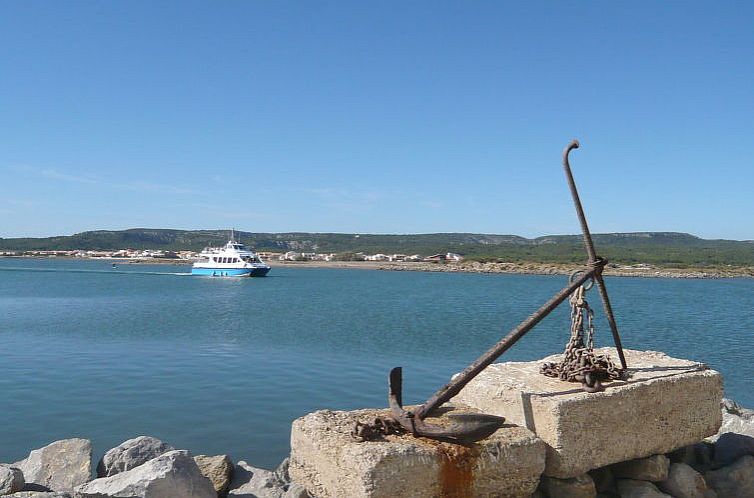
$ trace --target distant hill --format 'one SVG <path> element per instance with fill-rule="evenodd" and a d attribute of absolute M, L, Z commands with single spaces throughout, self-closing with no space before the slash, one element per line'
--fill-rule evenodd
<path fill-rule="evenodd" d="M 585 259 L 581 235 L 552 235 L 529 239 L 520 236 L 466 233 L 447 233 L 392 235 L 324 233 L 260 233 L 236 232 L 236 237 L 259 251 L 347 252 L 420 254 L 425 255 L 449 252 L 462 253 L 467 259 L 545 262 L 579 262 Z M 754 241 L 708 240 L 684 233 L 668 232 L 625 233 L 593 234 L 594 240 L 599 254 L 613 262 L 625 264 L 642 263 L 681 267 L 690 266 L 754 266 Z M 0 238 L 0 250 L 111 250 L 127 248 L 140 249 L 191 250 L 197 251 L 207 246 L 219 245 L 228 240 L 228 230 L 180 230 L 135 228 L 121 231 L 89 231 L 72 235 L 43 238 Z"/>

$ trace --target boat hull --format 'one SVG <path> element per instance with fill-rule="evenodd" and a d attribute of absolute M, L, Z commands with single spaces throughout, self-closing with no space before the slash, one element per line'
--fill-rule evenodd
<path fill-rule="evenodd" d="M 264 277 L 269 272 L 270 268 L 268 267 L 246 268 L 198 268 L 194 267 L 192 270 L 191 275 L 224 277 Z"/>

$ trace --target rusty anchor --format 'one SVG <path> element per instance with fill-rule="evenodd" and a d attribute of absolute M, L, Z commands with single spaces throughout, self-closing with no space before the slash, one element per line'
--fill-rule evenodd
<path fill-rule="evenodd" d="M 465 414 L 449 414 L 450 425 L 444 426 L 427 423 L 425 419 L 445 403 L 454 397 L 476 376 L 511 347 L 582 285 L 589 281 L 596 282 L 620 361 L 621 365 L 621 375 L 625 374 L 627 367 L 616 322 L 602 275 L 607 260 L 597 256 L 569 163 L 569 153 L 579 147 L 579 141 L 573 140 L 563 151 L 563 166 L 581 227 L 588 260 L 585 267 L 574 274 L 566 286 L 459 374 L 413 411 L 404 409 L 402 401 L 402 367 L 392 368 L 389 377 L 389 392 L 388 399 L 392 419 L 406 431 L 418 436 L 463 443 L 474 442 L 488 437 L 503 425 L 505 418 L 497 416 L 471 413 Z M 585 388 L 589 391 L 592 387 L 585 379 Z"/>

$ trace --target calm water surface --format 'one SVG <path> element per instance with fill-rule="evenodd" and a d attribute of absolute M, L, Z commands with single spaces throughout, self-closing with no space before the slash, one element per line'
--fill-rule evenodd
<path fill-rule="evenodd" d="M 91 261 L 0 259 L 0 462 L 22 459 L 29 451 L 57 439 L 79 436 L 94 440 L 96 457 L 128 438 L 147 433 L 199 455 L 225 453 L 270 468 L 288 453 L 290 421 L 313 410 L 386 406 L 386 376 L 390 367 L 404 365 L 405 402 L 421 402 L 565 284 L 565 277 L 397 272 L 329 269 L 275 268 L 265 279 L 222 279 L 187 276 L 185 266 L 123 265 L 114 271 L 108 262 Z M 607 278 L 625 348 L 662 350 L 671 355 L 705 362 L 725 375 L 726 394 L 747 406 L 754 406 L 754 279 L 703 280 Z M 504 355 L 503 360 L 531 360 L 563 350 L 568 335 L 568 311 L 562 306 Z M 598 296 L 589 293 L 598 315 L 597 344 L 611 346 L 611 335 L 601 315 Z"/>

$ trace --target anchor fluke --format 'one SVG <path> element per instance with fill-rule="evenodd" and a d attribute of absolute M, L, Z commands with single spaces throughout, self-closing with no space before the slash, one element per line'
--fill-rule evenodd
<path fill-rule="evenodd" d="M 396 367 L 391 370 L 389 376 L 389 390 L 388 401 L 392 413 L 392 417 L 402 428 L 416 436 L 422 436 L 440 440 L 445 440 L 463 443 L 471 443 L 488 437 L 501 427 L 505 421 L 504 417 L 475 413 L 466 413 L 448 414 L 447 418 L 451 422 L 447 425 L 429 424 L 410 411 L 404 409 L 402 405 L 402 367 Z"/>

